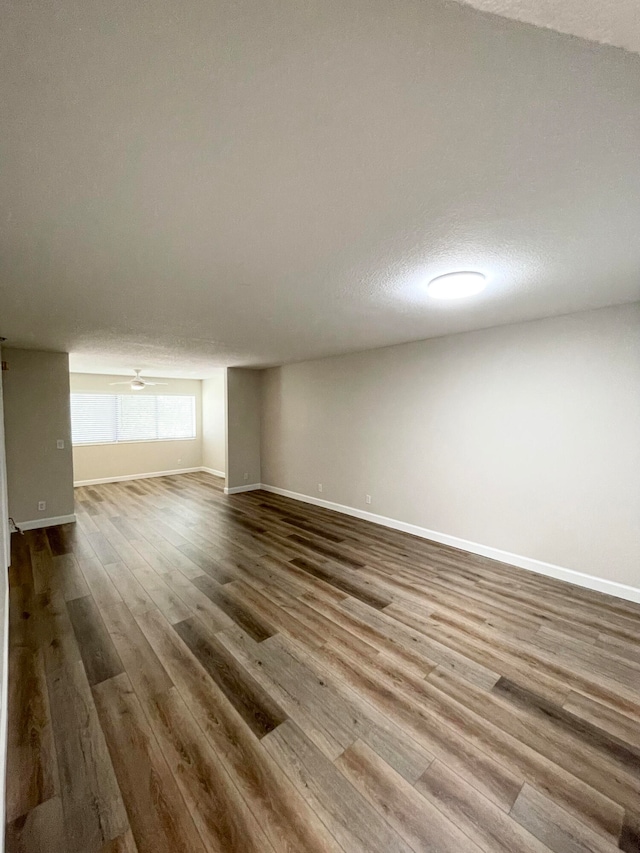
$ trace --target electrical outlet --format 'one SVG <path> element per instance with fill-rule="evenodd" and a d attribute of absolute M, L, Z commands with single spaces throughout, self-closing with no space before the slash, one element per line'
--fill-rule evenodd
<path fill-rule="evenodd" d="M 46 510 L 46 501 L 39 501 L 38 504 L 38 511 L 42 511 Z"/>
<path fill-rule="evenodd" d="M 64 449 L 65 443 L 63 439 L 58 439 L 56 443 L 57 445 L 57 449 Z"/>
<path fill-rule="evenodd" d="M 244 480 L 247 481 L 248 479 L 248 472 L 245 472 L 244 475 Z"/>
<path fill-rule="evenodd" d="M 318 492 L 322 493 L 321 492 L 323 491 L 323 487 L 322 483 L 318 483 Z"/>
<path fill-rule="evenodd" d="M 366 504 L 371 504 L 371 497 L 370 495 L 366 495 Z"/>

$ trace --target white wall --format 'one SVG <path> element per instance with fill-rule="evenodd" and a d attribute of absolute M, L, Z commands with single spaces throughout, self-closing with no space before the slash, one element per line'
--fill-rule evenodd
<path fill-rule="evenodd" d="M 640 303 L 637 303 L 270 369 L 264 373 L 262 411 L 262 483 L 372 512 L 477 543 L 640 588 Z"/>
<path fill-rule="evenodd" d="M 8 579 L 6 570 L 10 563 L 10 536 L 8 526 L 8 510 L 5 451 L 3 405 L 3 390 L 2 373 L 0 370 L 0 850 L 4 850 L 6 769 L 7 749 L 8 674 L 8 623 L 9 619 L 8 598 Z M 2 352 L 0 347 L 0 358 Z"/>
<path fill-rule="evenodd" d="M 70 378 L 71 391 L 75 393 L 163 394 L 192 395 L 196 396 L 196 436 L 194 440 L 161 441 L 75 446 L 73 450 L 75 481 L 79 482 L 162 472 L 202 466 L 202 384 L 200 380 L 160 379 L 155 381 L 169 383 L 165 386 L 153 386 L 134 392 L 126 385 L 114 387 L 108 383 L 122 381 L 125 377 L 108 375 L 71 373 Z"/>
<path fill-rule="evenodd" d="M 72 515 L 74 511 L 73 474 L 70 421 L 68 354 L 61 353 L 5 348 L 2 356 L 9 368 L 3 375 L 4 415 L 9 513 L 18 524 L 27 523 L 33 526 L 42 520 Z M 38 501 L 46 501 L 46 510 L 38 510 Z M 64 449 L 57 449 L 57 439 L 64 440 Z"/>
<path fill-rule="evenodd" d="M 215 376 L 202 381 L 202 465 L 206 468 L 219 472 L 225 472 L 226 460 L 226 426 L 225 403 L 225 369 L 220 369 Z"/>
<path fill-rule="evenodd" d="M 234 489 L 253 484 L 259 484 L 261 480 L 260 453 L 260 435 L 261 383 L 262 371 L 242 368 L 228 368 L 226 372 L 226 415 L 227 419 L 226 464 L 226 488 Z"/>

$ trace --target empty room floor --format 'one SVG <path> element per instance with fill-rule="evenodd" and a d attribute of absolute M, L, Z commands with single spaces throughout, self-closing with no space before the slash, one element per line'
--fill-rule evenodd
<path fill-rule="evenodd" d="M 640 606 L 258 490 L 226 498 L 219 479 L 198 473 L 78 489 L 76 495 L 78 523 L 12 537 L 7 845 L 9 853 L 198 853 L 205 850 L 244 853 L 370 853 L 524 851 L 567 853 L 640 850 Z"/>

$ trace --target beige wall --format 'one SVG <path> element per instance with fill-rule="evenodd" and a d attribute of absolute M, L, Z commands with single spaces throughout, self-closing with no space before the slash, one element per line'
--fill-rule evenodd
<path fill-rule="evenodd" d="M 225 472 L 226 460 L 226 427 L 225 404 L 225 369 L 220 369 L 215 376 L 202 381 L 202 408 L 203 412 L 202 425 L 202 466 L 220 472 Z"/>
<path fill-rule="evenodd" d="M 260 433 L 261 381 L 262 371 L 242 368 L 228 368 L 226 374 L 227 426 L 226 459 L 226 488 L 236 488 L 261 482 L 260 451 Z"/>
<path fill-rule="evenodd" d="M 8 520 L 8 506 L 6 484 L 2 378 L 2 373 L 0 370 L 0 828 L 4 828 L 6 811 L 5 802 L 7 745 L 8 689 L 8 575 L 6 570 L 10 560 Z M 0 358 L 2 358 L 2 350 L 0 346 Z M 4 830 L 0 829 L 0 839 Z M 0 849 L 3 849 L 1 842 Z"/>
<path fill-rule="evenodd" d="M 3 375 L 4 413 L 9 513 L 18 523 L 69 515 L 74 512 L 73 469 L 70 427 L 68 354 L 5 348 L 2 355 L 9 368 Z M 46 510 L 38 511 L 38 501 L 46 501 Z M 57 449 L 57 439 L 64 440 L 64 450 Z"/>
<path fill-rule="evenodd" d="M 2 577 L 0 581 L 0 607 L 4 606 L 4 601 L 7 589 L 7 581 L 6 574 L 3 570 L 10 564 L 10 536 L 8 524 L 9 515 L 6 470 L 4 425 L 3 388 L 3 374 L 0 370 L 0 573 Z M 0 346 L 0 360 L 4 357 Z"/>
<path fill-rule="evenodd" d="M 640 303 L 637 303 L 266 370 L 263 389 L 262 482 L 361 509 L 485 545 L 640 588 Z"/>
<path fill-rule="evenodd" d="M 134 475 L 147 474 L 186 468 L 200 467 L 202 463 L 202 384 L 200 380 L 158 379 L 157 382 L 168 382 L 167 386 L 153 386 L 134 393 L 126 385 L 113 387 L 108 383 L 121 381 L 126 377 L 94 374 L 74 374 L 70 377 L 71 391 L 77 393 L 100 393 L 171 394 L 196 395 L 196 424 L 197 436 L 195 440 L 157 441 L 75 446 L 73 450 L 75 481 L 79 482 Z"/>

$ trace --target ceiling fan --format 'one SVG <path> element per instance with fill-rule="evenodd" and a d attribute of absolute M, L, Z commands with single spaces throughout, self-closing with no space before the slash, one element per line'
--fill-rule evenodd
<path fill-rule="evenodd" d="M 129 385 L 132 391 L 141 390 L 148 386 L 161 385 L 166 385 L 169 383 L 161 382 L 146 381 L 140 377 L 141 370 L 138 369 L 134 370 L 135 376 L 133 379 L 114 383 L 110 383 L 110 385 Z"/>

